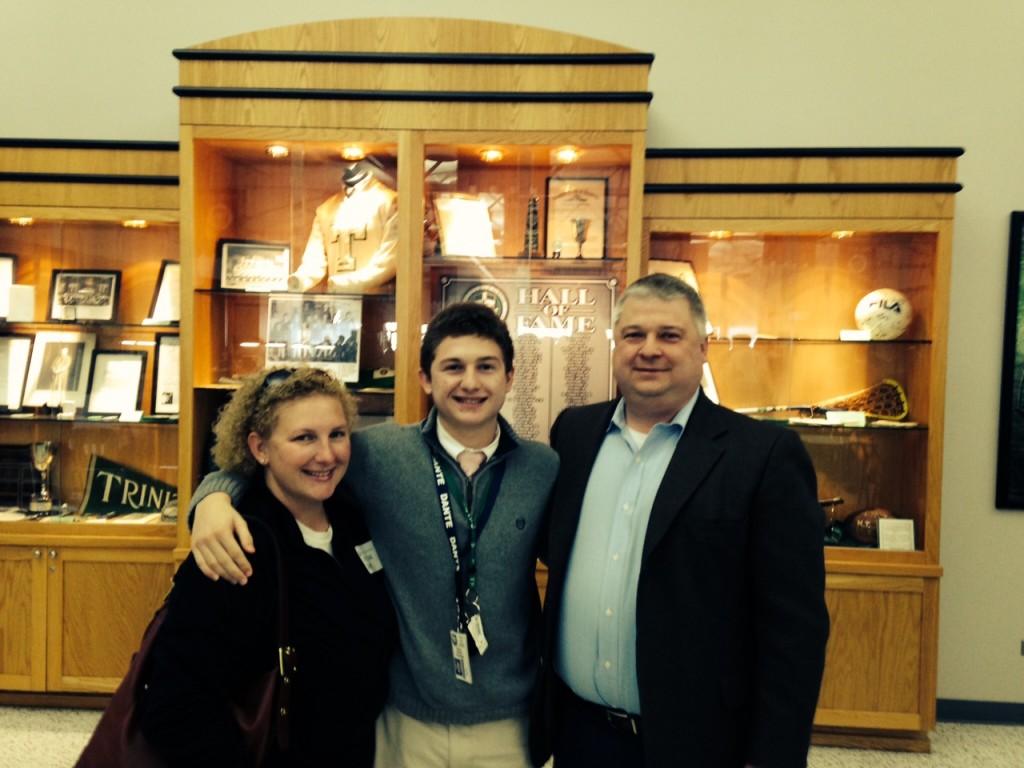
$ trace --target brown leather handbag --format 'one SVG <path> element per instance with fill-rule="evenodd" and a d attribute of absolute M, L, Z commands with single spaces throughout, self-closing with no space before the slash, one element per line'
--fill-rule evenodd
<path fill-rule="evenodd" d="M 276 538 L 267 523 L 256 518 L 246 517 L 250 523 L 257 522 L 269 531 L 278 568 L 278 665 L 252 681 L 252 685 L 233 704 L 234 713 L 245 742 L 249 765 L 258 766 L 263 764 L 269 745 L 271 732 L 275 732 L 277 749 L 284 752 L 288 745 L 288 719 L 291 682 L 295 672 L 295 652 L 288 642 L 288 608 L 286 573 Z M 143 687 L 152 646 L 168 611 L 166 599 L 146 628 L 138 651 L 133 655 L 127 673 L 114 694 L 84 750 L 76 763 L 76 768 L 166 768 L 167 764 L 155 751 L 142 733 L 135 714 L 136 704 Z"/>

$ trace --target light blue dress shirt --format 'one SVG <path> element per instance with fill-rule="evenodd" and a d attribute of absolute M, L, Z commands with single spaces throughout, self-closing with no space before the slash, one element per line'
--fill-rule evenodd
<path fill-rule="evenodd" d="M 696 401 L 696 393 L 671 422 L 658 424 L 645 437 L 632 431 L 625 424 L 625 402 L 621 399 L 612 417 L 589 478 L 567 572 L 555 659 L 555 671 L 579 697 L 601 705 L 641 715 L 636 668 L 636 601 L 644 539 L 655 496 Z"/>

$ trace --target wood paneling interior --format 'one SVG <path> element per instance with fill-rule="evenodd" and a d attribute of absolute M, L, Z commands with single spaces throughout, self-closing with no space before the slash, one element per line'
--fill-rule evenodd
<path fill-rule="evenodd" d="M 629 147 L 581 147 L 581 158 L 572 164 L 560 165 L 552 158 L 554 146 L 514 147 L 500 145 L 474 144 L 457 147 L 427 146 L 426 153 L 428 162 L 457 161 L 457 171 L 443 183 L 431 183 L 431 177 L 427 178 L 427 199 L 432 208 L 435 194 L 454 193 L 485 195 L 500 205 L 502 229 L 495 228 L 495 246 L 499 256 L 517 257 L 523 254 L 527 207 L 531 196 L 538 200 L 539 256 L 550 253 L 552 247 L 546 242 L 547 202 L 546 190 L 549 179 L 604 178 L 608 180 L 606 203 L 607 218 L 605 232 L 606 258 L 625 259 L 627 252 L 628 207 L 630 186 Z M 486 164 L 479 160 L 479 151 L 492 146 L 509 153 L 500 163 Z M 424 242 L 424 257 L 434 255 L 437 242 L 436 229 L 428 228 Z M 433 219 L 433 209 L 428 212 L 428 221 Z M 492 225 L 496 216 L 492 212 Z"/>
<path fill-rule="evenodd" d="M 646 64 L 620 65 L 520 64 L 472 65 L 462 64 L 382 63 L 336 63 L 233 61 L 181 61 L 180 84 L 228 88 L 263 88 L 388 91 L 514 91 L 519 92 L 646 91 L 649 68 Z"/>
<path fill-rule="evenodd" d="M 890 218 L 895 219 L 952 219 L 954 203 L 951 194 L 921 193 L 792 194 L 788 193 L 766 194 L 715 193 L 686 195 L 670 194 L 647 194 L 644 199 L 644 215 L 646 219 L 677 218 L 717 219 L 721 221 L 750 218 L 793 219 L 821 218 L 826 219 Z"/>
<path fill-rule="evenodd" d="M 177 224 L 160 224 L 141 229 L 124 228 L 119 222 L 78 222 L 38 221 L 30 226 L 16 226 L 5 221 L 0 224 L 0 252 L 16 254 L 17 260 L 16 283 L 33 285 L 35 289 L 35 322 L 45 322 L 51 306 L 51 276 L 54 269 L 90 270 L 94 269 L 117 270 L 121 272 L 116 320 L 122 324 L 140 324 L 148 315 L 157 286 L 161 261 L 168 258 L 176 260 L 179 248 L 179 234 Z M 119 329 L 112 330 L 100 328 L 100 332 L 117 333 Z"/>
<path fill-rule="evenodd" d="M 646 161 L 645 178 L 647 183 L 695 184 L 818 183 L 897 183 L 911 181 L 922 183 L 952 183 L 956 181 L 956 159 L 933 157 L 902 158 L 898 157 L 871 158 L 853 157 L 782 157 L 752 158 L 653 158 Z"/>
<path fill-rule="evenodd" d="M 327 128 L 342 126 L 354 129 L 462 130 L 529 131 L 557 130 L 571 132 L 577 127 L 592 131 L 629 131 L 645 129 L 648 105 L 644 103 L 557 103 L 398 101 L 277 100 L 261 98 L 185 98 L 181 102 L 181 121 L 187 125 L 314 127 Z"/>
<path fill-rule="evenodd" d="M 89 460 L 93 454 L 127 465 L 167 483 L 176 484 L 178 477 L 177 430 L 174 424 L 150 423 L 134 424 L 129 428 L 119 422 L 101 422 L 11 419 L 3 422 L 3 444 L 22 445 L 45 440 L 55 441 L 58 447 L 50 475 L 52 491 L 56 500 L 78 506 L 84 498 Z"/>

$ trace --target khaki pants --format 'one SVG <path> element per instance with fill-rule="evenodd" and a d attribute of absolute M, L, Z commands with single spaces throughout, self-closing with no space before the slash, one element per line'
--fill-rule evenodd
<path fill-rule="evenodd" d="M 420 721 L 404 714 L 389 705 L 376 721 L 376 756 L 374 768 L 531 768 L 528 746 L 527 718 L 515 718 L 470 725 L 447 725 Z"/>

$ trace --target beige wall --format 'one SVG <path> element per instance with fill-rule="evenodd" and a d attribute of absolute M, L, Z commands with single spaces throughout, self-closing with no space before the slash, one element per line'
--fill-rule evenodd
<path fill-rule="evenodd" d="M 650 147 L 815 146 L 963 146 L 960 177 L 966 188 L 957 198 L 945 463 L 939 697 L 1024 703 L 1024 553 L 1024 512 L 999 512 L 993 507 L 1000 361 L 1009 210 L 1024 209 L 1024 43 L 1024 4 L 1017 0 L 846 0 L 777 0 L 771 3 L 707 0 L 617 3 L 535 0 L 492 3 L 435 0 L 431 15 L 493 19 L 570 31 L 653 52 Z M 79 5 L 62 0 L 10 0 L 0 16 L 0 136 L 176 140 L 178 106 L 171 92 L 178 73 L 171 49 L 253 29 L 332 18 L 387 15 L 423 15 L 423 5 L 407 0 L 374 3 L 171 0 L 97 0 Z"/>

